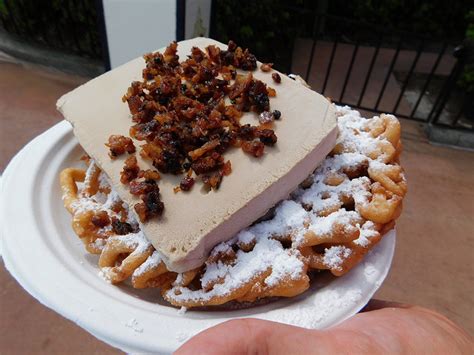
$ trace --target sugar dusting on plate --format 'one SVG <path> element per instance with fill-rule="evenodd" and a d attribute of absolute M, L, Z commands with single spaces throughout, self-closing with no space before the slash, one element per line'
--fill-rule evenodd
<path fill-rule="evenodd" d="M 134 318 L 130 318 L 125 324 L 126 327 L 131 329 L 135 332 L 137 333 L 141 333 L 145 330 L 141 327 L 140 328 L 138 321 Z"/>

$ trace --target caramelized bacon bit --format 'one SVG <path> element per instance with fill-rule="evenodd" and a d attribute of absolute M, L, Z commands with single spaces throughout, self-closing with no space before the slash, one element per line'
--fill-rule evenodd
<path fill-rule="evenodd" d="M 218 165 L 218 159 L 214 159 L 214 157 L 212 156 L 207 156 L 194 161 L 191 165 L 191 167 L 196 174 L 198 175 L 206 173 L 217 169 Z"/>
<path fill-rule="evenodd" d="M 135 210 L 138 215 L 141 222 L 145 222 L 154 217 L 158 217 L 162 215 L 164 208 L 164 204 L 160 201 L 159 192 L 159 188 L 158 190 L 152 191 L 143 196 L 142 199 L 143 202 L 135 204 L 134 207 Z"/>
<path fill-rule="evenodd" d="M 261 142 L 265 145 L 272 146 L 277 142 L 277 137 L 272 129 L 264 129 L 260 131 L 259 130 L 258 134 L 260 142 Z"/>
<path fill-rule="evenodd" d="M 127 99 L 127 104 L 128 102 L 129 109 L 132 114 L 133 115 L 138 113 L 143 103 L 140 97 L 138 96 L 132 96 Z"/>
<path fill-rule="evenodd" d="M 120 180 L 123 184 L 127 184 L 138 177 L 138 174 L 140 170 L 135 156 L 131 156 L 125 160 L 124 166 L 122 171 Z"/>
<path fill-rule="evenodd" d="M 181 181 L 179 186 L 182 191 L 189 191 L 192 187 L 193 186 L 195 181 L 194 178 L 187 176 L 181 180 Z"/>
<path fill-rule="evenodd" d="M 193 59 L 198 63 L 202 62 L 203 61 L 205 57 L 205 53 L 197 47 L 192 47 L 191 52 L 191 58 Z"/>
<path fill-rule="evenodd" d="M 161 177 L 158 171 L 152 170 L 153 169 L 149 169 L 145 170 L 140 170 L 138 174 L 139 179 L 140 178 L 144 178 L 146 180 L 159 180 Z"/>
<path fill-rule="evenodd" d="M 232 162 L 228 161 L 220 167 L 219 170 L 214 171 L 208 174 L 206 174 L 202 176 L 202 180 L 204 184 L 208 189 L 212 189 L 215 190 L 219 188 L 222 181 L 223 177 L 228 175 L 232 172 L 231 163 Z"/>
<path fill-rule="evenodd" d="M 111 135 L 108 140 L 108 143 L 105 144 L 110 150 L 109 154 L 110 158 L 114 159 L 118 156 L 123 154 L 126 152 L 130 154 L 134 153 L 136 150 L 132 140 L 130 138 L 120 135 Z"/>
<path fill-rule="evenodd" d="M 179 65 L 179 56 L 177 56 L 177 42 L 173 41 L 166 49 L 163 55 L 164 62 L 168 64 L 169 66 L 174 67 Z"/>
<path fill-rule="evenodd" d="M 160 189 L 154 180 L 146 180 L 141 184 L 137 184 L 135 189 L 136 194 L 141 193 L 140 197 L 143 202 L 135 204 L 134 208 L 137 213 L 139 218 L 141 222 L 145 222 L 154 217 L 159 217 L 163 213 L 164 205 L 160 198 Z"/>
<path fill-rule="evenodd" d="M 217 47 L 213 45 L 209 45 L 206 49 L 208 54 L 211 61 L 217 64 L 220 64 L 220 48 Z"/>
<path fill-rule="evenodd" d="M 149 192 L 154 191 L 157 187 L 157 183 L 153 180 L 147 180 L 143 181 L 132 181 L 130 184 L 130 190 L 129 190 L 132 195 L 140 196 Z"/>
<path fill-rule="evenodd" d="M 98 213 L 94 214 L 91 220 L 92 224 L 97 227 L 100 228 L 102 228 L 110 224 L 110 219 L 106 211 L 99 211 Z"/>
<path fill-rule="evenodd" d="M 182 165 L 184 158 L 177 150 L 173 149 L 167 150 L 162 150 L 158 157 L 153 160 L 153 164 L 160 172 L 167 173 L 178 174 L 182 172 Z"/>
<path fill-rule="evenodd" d="M 276 93 L 275 89 L 271 88 L 272 87 L 267 87 L 267 92 L 269 97 L 276 97 Z"/>
<path fill-rule="evenodd" d="M 256 135 L 257 127 L 253 126 L 249 125 L 251 124 L 247 124 L 242 126 L 241 126 L 239 130 L 238 135 L 241 139 L 246 140 L 252 140 L 254 139 Z"/>
<path fill-rule="evenodd" d="M 134 209 L 138 216 L 141 222 L 146 222 L 148 219 L 147 211 L 146 209 L 146 205 L 142 202 L 134 205 Z"/>
<path fill-rule="evenodd" d="M 234 52 L 237 48 L 237 44 L 232 40 L 229 40 L 228 45 L 228 51 Z"/>
<path fill-rule="evenodd" d="M 257 158 L 263 155 L 264 151 L 264 145 L 262 142 L 258 141 L 246 141 L 242 143 L 242 147 L 243 151 Z"/>
<path fill-rule="evenodd" d="M 189 156 L 193 161 L 197 159 L 209 151 L 214 150 L 219 144 L 219 139 L 215 139 L 206 143 L 201 147 L 188 153 Z"/>
<path fill-rule="evenodd" d="M 275 72 L 275 73 L 272 74 L 272 78 L 275 82 L 279 84 L 280 82 L 281 84 L 281 78 L 279 74 Z"/>
<path fill-rule="evenodd" d="M 263 81 L 255 80 L 251 82 L 248 94 L 251 104 L 255 105 L 257 112 L 268 111 L 269 109 L 269 100 L 267 88 Z"/>
<path fill-rule="evenodd" d="M 257 61 L 255 56 L 248 51 L 246 48 L 243 54 L 243 58 L 239 64 L 240 64 L 240 68 L 244 70 L 255 70 L 257 66 Z"/>
<path fill-rule="evenodd" d="M 270 72 L 272 70 L 273 64 L 274 63 L 262 63 L 262 66 L 261 64 L 260 69 L 264 72 Z"/>
<path fill-rule="evenodd" d="M 229 159 L 223 166 L 222 168 L 222 172 L 224 176 L 227 176 L 231 174 L 232 170 L 231 163 Z"/>
<path fill-rule="evenodd" d="M 120 235 L 125 235 L 134 232 L 136 232 L 136 228 L 132 227 L 132 225 L 126 222 L 121 221 L 117 218 L 113 217 L 112 220 L 112 228 L 115 234 Z"/>
<path fill-rule="evenodd" d="M 160 190 L 155 180 L 145 180 L 140 182 L 136 181 L 132 181 L 130 184 L 130 193 L 137 196 L 140 196 L 140 198 L 143 202 L 135 204 L 134 208 L 140 218 L 141 222 L 146 222 L 151 218 L 160 216 L 162 213 L 164 208 L 164 204 L 160 200 L 159 192 Z"/>
<path fill-rule="evenodd" d="M 202 180 L 206 187 L 210 189 L 217 190 L 219 187 L 222 181 L 223 176 L 222 173 L 218 172 L 214 172 L 214 173 L 202 176 Z"/>
<path fill-rule="evenodd" d="M 84 163 L 89 164 L 91 158 L 90 157 L 88 154 L 83 154 L 80 159 L 80 160 L 86 162 Z"/>

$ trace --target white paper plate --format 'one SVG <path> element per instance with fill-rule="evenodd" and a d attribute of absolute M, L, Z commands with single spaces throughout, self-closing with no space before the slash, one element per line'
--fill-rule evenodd
<path fill-rule="evenodd" d="M 282 300 L 244 310 L 226 311 L 189 311 L 182 314 L 162 301 L 157 290 L 136 290 L 128 286 L 112 286 L 98 276 L 97 257 L 86 253 L 83 246 L 70 227 L 71 218 L 62 205 L 58 176 L 61 169 L 78 164 L 82 151 L 76 140 L 68 123 L 61 122 L 29 143 L 11 162 L 4 173 L 0 207 L 1 229 L 4 262 L 10 272 L 27 291 L 41 302 L 82 327 L 98 338 L 124 351 L 137 352 L 170 353 L 195 334 L 209 327 L 230 319 L 242 317 L 252 317 L 319 329 L 330 327 L 357 313 L 368 301 L 380 286 L 389 271 L 395 244 L 395 231 L 389 232 L 364 261 L 343 277 L 335 278 L 323 273 L 310 290 L 295 298 Z"/>

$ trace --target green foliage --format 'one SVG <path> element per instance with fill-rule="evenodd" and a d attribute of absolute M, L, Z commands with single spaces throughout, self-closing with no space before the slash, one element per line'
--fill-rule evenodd
<path fill-rule="evenodd" d="M 295 37 L 311 37 L 314 13 L 323 11 L 327 14 L 347 18 L 354 21 L 378 25 L 390 32 L 391 30 L 404 31 L 442 40 L 447 38 L 462 41 L 468 21 L 465 15 L 472 6 L 472 0 L 458 0 L 454 1 L 438 0 L 420 0 L 416 1 L 404 0 L 356 0 L 352 1 L 342 0 L 321 0 L 317 1 L 303 0 L 294 1 L 288 0 L 262 0 L 258 1 L 242 0 L 217 0 L 214 2 L 216 9 L 216 23 L 214 36 L 225 43 L 230 37 L 240 45 L 248 47 L 261 59 L 275 62 L 277 68 L 288 71 L 291 58 L 288 53 L 292 50 Z M 377 37 L 377 31 L 364 29 L 359 25 L 331 19 L 320 26 L 329 37 L 341 32 L 348 41 L 360 36 L 363 42 L 372 43 Z M 474 32 L 472 26 L 469 31 Z"/>
<path fill-rule="evenodd" d="M 7 12 L 4 0 L 0 0 L 0 15 L 6 15 L 6 10 Z"/>
<path fill-rule="evenodd" d="M 460 79 L 458 83 L 461 87 L 465 89 L 466 92 L 470 93 L 474 92 L 474 64 L 467 64 L 464 68 L 463 72 Z"/>
<path fill-rule="evenodd" d="M 329 1 L 329 12 L 333 14 L 337 14 L 354 19 L 362 19 L 368 22 L 382 25 L 389 29 L 394 29 L 426 35 L 431 37 L 452 38 L 461 38 L 463 37 L 467 22 L 465 15 L 472 7 L 472 0 L 458 0 L 454 1 L 440 0 L 423 0 L 419 1 L 405 0 L 359 0 L 355 1 L 337 0 Z"/>
<path fill-rule="evenodd" d="M 8 0 L 8 7 L 4 4 L 7 0 L 0 0 L 0 13 L 6 30 L 15 34 L 30 42 L 41 43 L 53 47 L 95 58 L 101 58 L 101 49 L 97 24 L 95 0 L 76 1 L 72 0 L 52 0 L 48 1 L 26 0 Z"/>
<path fill-rule="evenodd" d="M 474 93 L 474 54 L 472 54 L 474 51 L 474 10 L 471 10 L 466 16 L 466 18 L 469 22 L 465 34 L 466 38 L 464 42 L 464 46 L 468 47 L 465 51 L 471 51 L 471 54 L 467 59 L 469 61 L 465 65 L 462 73 L 458 83 L 460 87 L 464 88 L 467 93 Z"/>
<path fill-rule="evenodd" d="M 466 19 L 469 21 L 466 32 L 466 39 L 473 40 L 474 40 L 474 9 L 470 11 L 469 12 L 466 16 Z"/>
<path fill-rule="evenodd" d="M 215 38 L 225 43 L 232 39 L 240 46 L 247 47 L 262 61 L 270 61 L 275 63 L 275 67 L 283 71 L 289 71 L 294 40 L 304 27 L 304 21 L 292 15 L 290 6 L 300 6 L 304 1 L 272 0 L 249 1 L 229 0 L 215 1 L 216 11 Z"/>

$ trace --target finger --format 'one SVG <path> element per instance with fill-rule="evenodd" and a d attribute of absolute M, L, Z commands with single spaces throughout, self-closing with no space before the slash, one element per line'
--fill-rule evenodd
<path fill-rule="evenodd" d="M 381 349 L 386 349 L 382 352 L 412 353 L 423 350 L 424 353 L 469 353 L 466 349 L 472 349 L 472 338 L 464 330 L 444 316 L 432 310 L 418 306 L 399 304 L 392 302 L 377 301 L 372 304 L 374 308 L 372 311 L 365 311 L 330 329 L 331 335 L 341 340 L 344 334 L 358 334 L 356 340 L 360 343 L 362 337 L 370 338 L 370 346 Z"/>
<path fill-rule="evenodd" d="M 175 353 L 180 355 L 187 354 L 198 354 L 202 353 L 211 354 L 265 354 L 269 353 L 274 354 L 316 354 L 320 352 L 314 350 L 319 348 L 316 344 L 320 338 L 320 332 L 268 321 L 253 319 L 240 319 L 226 322 L 206 330 L 200 333 L 191 339 L 179 348 Z M 325 350 L 321 343 L 319 349 Z"/>
<path fill-rule="evenodd" d="M 257 346 L 259 342 L 255 343 L 254 339 L 262 337 L 261 331 L 259 324 L 250 320 L 238 320 L 228 321 L 208 329 L 196 335 L 180 347 L 175 354 L 179 355 L 207 353 L 207 354 L 236 353 L 248 353 L 251 346 Z"/>
<path fill-rule="evenodd" d="M 360 312 L 365 312 L 386 308 L 402 308 L 406 309 L 414 307 L 413 306 L 409 304 L 400 303 L 398 302 L 388 301 L 376 299 L 371 299 L 367 304 Z"/>

